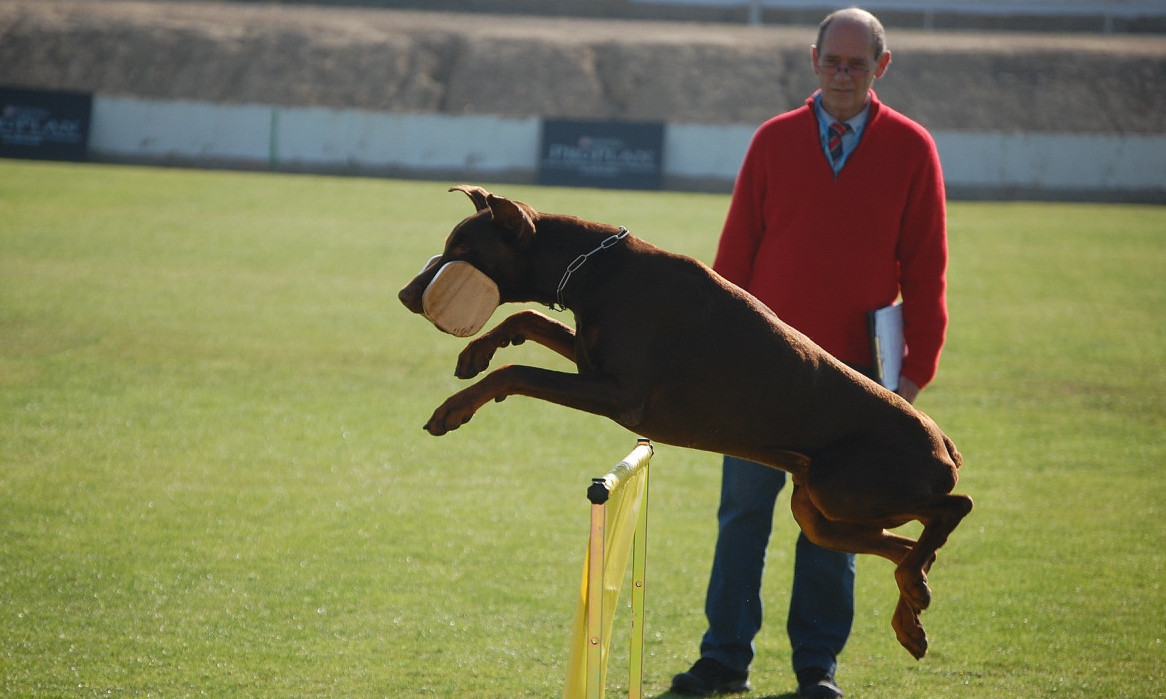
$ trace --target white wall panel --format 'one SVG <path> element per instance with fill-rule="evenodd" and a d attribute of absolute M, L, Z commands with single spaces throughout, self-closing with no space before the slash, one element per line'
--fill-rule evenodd
<path fill-rule="evenodd" d="M 159 101 L 96 96 L 94 102 L 89 151 L 98 158 L 164 163 L 177 161 L 221 165 L 356 172 L 374 170 L 463 174 L 467 178 L 522 174 L 534 179 L 539 156 L 540 121 L 536 118 L 508 119 L 499 117 L 380 113 L 363 111 Z M 1021 190 L 1053 194 L 1085 191 L 1147 195 L 1154 200 L 1166 200 L 1166 135 L 1000 133 L 996 132 L 935 132 L 949 189 Z M 664 161 L 665 178 L 732 183 L 756 125 L 718 126 L 670 123 L 665 130 Z"/>

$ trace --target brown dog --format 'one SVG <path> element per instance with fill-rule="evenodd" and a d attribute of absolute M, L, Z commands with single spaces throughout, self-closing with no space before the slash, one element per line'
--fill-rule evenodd
<path fill-rule="evenodd" d="M 937 550 L 972 507 L 970 497 L 952 494 L 961 460 L 954 446 L 932 420 L 899 397 L 841 363 L 778 318 L 767 307 L 696 260 L 666 252 L 616 228 L 563 215 L 550 215 L 471 186 L 456 186 L 473 200 L 478 212 L 455 226 L 439 259 L 403 288 L 398 297 L 411 311 L 422 314 L 422 296 L 443 263 L 465 261 L 494 281 L 502 303 L 531 301 L 570 309 L 576 318 L 576 330 L 535 311 L 518 312 L 467 345 L 458 358 L 456 376 L 467 380 L 486 370 L 497 349 L 532 339 L 576 363 L 576 375 L 527 366 L 503 366 L 443 402 L 424 427 L 437 436 L 464 425 L 484 404 L 513 395 L 525 395 L 607 417 L 638 434 L 659 442 L 741 457 L 790 472 L 794 484 L 791 505 L 795 519 L 812 542 L 840 551 L 876 554 L 895 562 L 900 598 L 891 623 L 901 644 L 917 659 L 926 654 L 927 638 L 917 615 L 931 602 L 926 576 Z M 918 541 L 887 532 L 914 519 L 925 526 Z"/>

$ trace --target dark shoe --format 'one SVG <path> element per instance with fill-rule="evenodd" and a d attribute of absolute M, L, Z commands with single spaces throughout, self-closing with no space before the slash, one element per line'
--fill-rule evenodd
<path fill-rule="evenodd" d="M 677 694 L 691 696 L 710 696 L 723 693 L 739 693 L 751 690 L 748 680 L 748 672 L 736 671 L 711 658 L 700 658 L 689 671 L 674 676 L 670 691 Z"/>
<path fill-rule="evenodd" d="M 842 699 L 843 695 L 842 690 L 838 687 L 830 673 L 820 668 L 810 668 L 797 671 L 798 685 L 798 697 L 809 699 Z"/>

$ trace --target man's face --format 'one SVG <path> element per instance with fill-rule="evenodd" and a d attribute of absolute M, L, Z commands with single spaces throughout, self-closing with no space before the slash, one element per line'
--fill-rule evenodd
<path fill-rule="evenodd" d="M 839 18 L 828 25 L 820 46 L 812 48 L 813 68 L 818 77 L 822 95 L 822 104 L 828 114 L 840 121 L 844 121 L 858 114 L 864 107 L 868 93 L 875 79 L 882 76 L 890 61 L 890 52 L 886 51 L 876 59 L 870 29 L 864 24 Z"/>

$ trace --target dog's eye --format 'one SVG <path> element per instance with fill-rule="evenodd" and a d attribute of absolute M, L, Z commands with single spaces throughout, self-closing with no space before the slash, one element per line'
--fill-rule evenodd
<path fill-rule="evenodd" d="M 451 250 L 451 254 L 457 256 L 463 256 L 467 254 L 470 250 L 470 245 L 462 244 L 455 247 Z"/>

